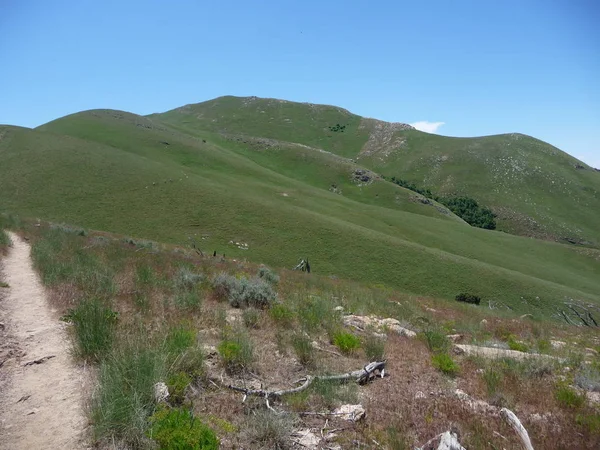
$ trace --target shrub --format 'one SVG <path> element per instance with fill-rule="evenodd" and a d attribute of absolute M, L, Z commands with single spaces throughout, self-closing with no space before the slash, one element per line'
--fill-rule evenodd
<path fill-rule="evenodd" d="M 360 347 L 361 343 L 359 338 L 353 334 L 348 332 L 340 331 L 334 334 L 333 339 L 333 344 L 340 349 L 341 352 L 345 354 L 351 354 L 355 352 Z"/>
<path fill-rule="evenodd" d="M 315 296 L 310 296 L 297 305 L 297 314 L 303 328 L 307 331 L 315 331 L 322 327 L 323 329 L 330 330 L 336 328 L 339 321 L 339 316 L 332 311 L 330 303 L 319 297 Z"/>
<path fill-rule="evenodd" d="M 263 266 L 264 267 L 260 267 L 257 273 L 257 278 L 260 278 L 272 284 L 278 284 L 280 279 L 278 275 L 274 272 L 268 268 Z"/>
<path fill-rule="evenodd" d="M 516 337 L 512 336 L 510 336 L 508 340 L 508 343 L 509 349 L 517 351 L 526 353 L 529 351 L 529 347 L 525 344 L 516 340 Z"/>
<path fill-rule="evenodd" d="M 432 362 L 435 368 L 439 370 L 443 373 L 452 377 L 456 376 L 459 372 L 459 367 L 455 361 L 446 353 L 437 353 L 432 356 Z"/>
<path fill-rule="evenodd" d="M 600 364 L 592 364 L 592 365 L 581 367 L 578 371 L 575 376 L 575 384 L 579 387 L 586 390 L 591 391 L 600 392 Z"/>
<path fill-rule="evenodd" d="M 247 328 L 258 328 L 259 326 L 261 316 L 260 311 L 254 308 L 247 308 L 242 312 L 242 316 L 244 323 Z"/>
<path fill-rule="evenodd" d="M 546 354 L 550 352 L 552 348 L 551 344 L 548 340 L 542 339 L 540 339 L 537 343 L 538 352 L 544 354 Z"/>
<path fill-rule="evenodd" d="M 146 438 L 145 434 L 148 426 L 148 418 L 154 409 L 154 384 L 164 378 L 166 363 L 164 355 L 159 351 L 147 347 L 147 342 L 139 341 L 124 342 L 119 347 L 115 347 L 111 353 L 102 361 L 99 368 L 98 387 L 92 401 L 92 419 L 94 423 L 96 438 L 123 440 L 129 447 L 138 448 L 144 445 Z"/>
<path fill-rule="evenodd" d="M 464 196 L 460 197 L 454 197 L 437 198 L 435 199 L 447 207 L 455 214 L 465 220 L 469 225 L 481 228 L 494 230 L 496 227 L 495 214 L 488 208 L 480 205 L 472 198 Z"/>
<path fill-rule="evenodd" d="M 305 366 L 310 366 L 314 365 L 315 359 L 315 350 L 309 337 L 302 333 L 292 335 L 292 346 L 300 363 Z"/>
<path fill-rule="evenodd" d="M 183 372 L 178 372 L 173 374 L 168 378 L 167 383 L 168 388 L 169 392 L 169 400 L 171 404 L 176 405 L 180 405 L 184 403 L 185 397 L 185 391 L 187 387 L 192 383 L 192 379 L 187 373 Z"/>
<path fill-rule="evenodd" d="M 481 297 L 472 294 L 466 293 L 459 293 L 455 298 L 456 301 L 463 302 L 471 304 L 479 305 L 481 301 Z"/>
<path fill-rule="evenodd" d="M 366 355 L 369 361 L 383 361 L 385 354 L 385 339 L 371 334 L 369 334 L 363 341 L 363 347 Z"/>
<path fill-rule="evenodd" d="M 200 273 L 196 273 L 186 267 L 180 267 L 176 273 L 173 281 L 176 289 L 190 291 L 195 289 L 197 285 L 205 280 L 205 275 Z"/>
<path fill-rule="evenodd" d="M 221 273 L 213 278 L 212 284 L 215 295 L 219 298 L 227 298 L 231 306 L 236 307 L 246 307 L 250 306 L 258 308 L 267 308 L 277 299 L 277 295 L 270 284 L 261 278 L 248 279 L 244 277 L 238 278 L 232 276 L 225 273 Z"/>
<path fill-rule="evenodd" d="M 150 417 L 150 428 L 147 434 L 150 438 L 157 442 L 161 450 L 218 450 L 220 445 L 219 440 L 213 430 L 193 416 L 192 412 L 185 409 L 176 408 L 174 409 L 160 408 Z"/>
<path fill-rule="evenodd" d="M 428 347 L 432 352 L 436 353 L 445 352 L 449 349 L 451 344 L 449 340 L 446 335 L 442 332 L 437 330 L 426 330 L 423 334 Z"/>
<path fill-rule="evenodd" d="M 73 323 L 74 327 L 75 351 L 80 358 L 92 360 L 100 360 L 109 352 L 113 344 L 115 327 L 116 321 L 118 316 L 116 312 L 107 307 L 98 299 L 93 298 L 84 300 L 74 309 L 69 311 L 63 318 L 63 320 Z"/>
<path fill-rule="evenodd" d="M 241 278 L 238 283 L 235 289 L 230 292 L 229 297 L 229 302 L 232 307 L 246 307 L 251 306 L 257 308 L 267 308 L 276 300 L 277 295 L 273 290 L 270 284 L 263 280 L 258 278 L 249 279 Z"/>
<path fill-rule="evenodd" d="M 272 319 L 281 326 L 288 327 L 293 323 L 294 317 L 294 312 L 284 304 L 278 303 L 270 307 L 269 313 Z"/>
<path fill-rule="evenodd" d="M 59 224 L 54 223 L 50 224 L 50 229 L 53 230 L 57 230 L 61 232 L 66 233 L 74 234 L 80 236 L 87 236 L 88 233 L 85 229 L 78 227 L 71 226 L 66 224 Z"/>
<path fill-rule="evenodd" d="M 577 414 L 576 419 L 577 424 L 586 428 L 589 433 L 596 434 L 600 434 L 600 414 L 596 413 L 589 413 L 585 414 Z"/>
<path fill-rule="evenodd" d="M 555 397 L 557 401 L 561 406 L 566 408 L 577 409 L 581 407 L 585 404 L 585 395 L 579 393 L 574 389 L 563 383 L 559 383 L 555 388 Z"/>
<path fill-rule="evenodd" d="M 245 333 L 238 331 L 231 337 L 226 338 L 222 340 L 218 347 L 218 351 L 223 361 L 224 366 L 228 372 L 233 373 L 249 369 L 254 361 L 254 357 L 252 344 L 249 338 Z"/>

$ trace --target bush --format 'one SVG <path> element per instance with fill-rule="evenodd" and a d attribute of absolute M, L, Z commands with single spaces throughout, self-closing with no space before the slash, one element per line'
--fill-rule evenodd
<path fill-rule="evenodd" d="M 84 300 L 74 309 L 69 311 L 63 318 L 63 320 L 73 323 L 74 327 L 75 351 L 79 358 L 97 361 L 103 358 L 110 350 L 113 344 L 115 327 L 118 315 L 114 311 L 107 307 L 98 299 L 93 298 Z"/>
<path fill-rule="evenodd" d="M 446 353 L 437 353 L 432 356 L 432 362 L 434 367 L 439 370 L 443 373 L 452 377 L 456 376 L 459 372 L 459 367 L 455 361 Z"/>
<path fill-rule="evenodd" d="M 342 331 L 338 331 L 333 336 L 333 344 L 340 349 L 341 352 L 345 354 L 351 354 L 355 352 L 359 348 L 361 344 L 360 339 L 356 336 L 354 334 Z"/>
<path fill-rule="evenodd" d="M 330 303 L 320 297 L 314 296 L 308 296 L 307 298 L 297 305 L 297 314 L 303 328 L 309 332 L 313 332 L 321 328 L 322 328 L 329 332 L 336 329 L 339 323 L 339 314 L 337 314 L 333 311 Z"/>
<path fill-rule="evenodd" d="M 600 414 L 596 413 L 590 413 L 586 414 L 577 414 L 576 419 L 577 424 L 586 428 L 589 433 L 596 434 L 600 434 Z"/>
<path fill-rule="evenodd" d="M 510 336 L 508 340 L 508 345 L 510 350 L 513 350 L 526 353 L 529 351 L 529 347 L 525 344 L 516 340 L 516 337 L 512 336 Z"/>
<path fill-rule="evenodd" d="M 192 383 L 192 379 L 187 373 L 183 372 L 178 372 L 173 374 L 168 378 L 167 383 L 168 388 L 169 392 L 169 402 L 174 405 L 182 405 L 185 399 L 185 391 L 187 387 Z"/>
<path fill-rule="evenodd" d="M 193 416 L 192 412 L 185 409 L 178 408 L 174 409 L 160 408 L 150 417 L 150 428 L 147 434 L 150 438 L 157 442 L 161 450 L 218 450 L 220 445 L 219 440 L 213 430 Z"/>
<path fill-rule="evenodd" d="M 66 224 L 59 224 L 53 223 L 51 224 L 50 225 L 50 229 L 60 231 L 60 232 L 74 234 L 80 236 L 87 236 L 88 234 L 86 230 L 82 228 L 78 227 L 71 226 Z"/>
<path fill-rule="evenodd" d="M 260 311 L 254 308 L 247 308 L 242 312 L 242 316 L 245 326 L 250 329 L 259 327 L 260 319 L 261 318 Z"/>
<path fill-rule="evenodd" d="M 257 278 L 260 278 L 274 285 L 279 283 L 280 278 L 279 277 L 276 273 L 272 271 L 268 268 L 263 266 L 264 267 L 260 267 L 257 273 Z"/>
<path fill-rule="evenodd" d="M 232 276 L 225 273 L 220 273 L 213 279 L 212 284 L 215 295 L 219 298 L 227 298 L 231 306 L 244 308 L 250 306 L 257 308 L 267 308 L 277 299 L 277 295 L 270 284 L 261 278 L 248 279 L 244 277 L 238 278 Z"/>
<path fill-rule="evenodd" d="M 287 327 L 291 326 L 294 320 L 294 312 L 284 304 L 278 303 L 270 307 L 269 313 L 272 319 L 277 323 L 282 326 Z"/>
<path fill-rule="evenodd" d="M 423 334 L 428 347 L 433 353 L 447 352 L 450 347 L 451 343 L 447 337 L 443 332 L 436 330 L 426 330 Z"/>
<path fill-rule="evenodd" d="M 218 347 L 218 351 L 223 361 L 225 368 L 229 373 L 233 373 L 249 369 L 254 361 L 254 357 L 252 344 L 248 336 L 244 333 L 239 331 L 231 337 L 223 339 Z"/>
<path fill-rule="evenodd" d="M 180 267 L 176 273 L 173 281 L 176 289 L 180 290 L 191 291 L 195 289 L 197 285 L 205 280 L 205 275 L 200 273 L 196 273 L 186 267 Z"/>
<path fill-rule="evenodd" d="M 575 384 L 579 387 L 586 390 L 591 391 L 600 392 L 600 364 L 596 363 L 588 366 L 581 367 L 575 376 Z"/>
<path fill-rule="evenodd" d="M 146 439 L 145 435 L 148 425 L 148 418 L 154 410 L 154 384 L 164 378 L 166 370 L 166 359 L 161 351 L 147 347 L 147 342 L 141 341 L 124 342 L 121 346 L 115 348 L 100 364 L 98 379 L 98 388 L 93 396 L 92 417 L 95 429 L 96 438 L 108 440 L 123 440 L 129 447 L 138 448 L 143 447 Z"/>
<path fill-rule="evenodd" d="M 577 409 L 582 407 L 585 403 L 585 394 L 580 394 L 574 389 L 565 384 L 561 383 L 556 386 L 555 391 L 555 397 L 557 401 L 561 406 L 566 408 Z"/>
<path fill-rule="evenodd" d="M 363 341 L 363 346 L 365 354 L 370 362 L 375 361 L 382 361 L 385 356 L 385 340 L 386 339 L 369 334 Z"/>
<path fill-rule="evenodd" d="M 488 208 L 480 205 L 472 198 L 464 196 L 460 197 L 454 197 L 437 198 L 435 199 L 447 207 L 455 214 L 460 217 L 470 225 L 481 228 L 492 230 L 496 228 L 495 214 Z"/>
<path fill-rule="evenodd" d="M 315 350 L 309 337 L 302 333 L 292 335 L 292 346 L 300 363 L 304 366 L 310 366 L 314 365 L 315 359 Z"/>
<path fill-rule="evenodd" d="M 8 235 L 4 230 L 0 228 L 0 249 L 8 247 L 11 245 L 11 241 Z"/>
<path fill-rule="evenodd" d="M 183 291 L 175 294 L 175 303 L 179 308 L 186 309 L 199 309 L 202 305 L 202 300 L 198 292 L 192 291 Z"/>
<path fill-rule="evenodd" d="M 463 302 L 471 304 L 479 305 L 481 301 L 481 297 L 472 294 L 466 293 L 460 293 L 462 294 L 458 294 L 455 298 L 456 301 Z"/>

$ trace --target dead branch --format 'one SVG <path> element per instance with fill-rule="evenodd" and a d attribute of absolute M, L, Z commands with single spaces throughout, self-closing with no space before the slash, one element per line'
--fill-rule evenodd
<path fill-rule="evenodd" d="M 226 385 L 227 388 L 244 394 L 244 401 L 247 396 L 256 396 L 264 398 L 267 400 L 283 396 L 300 392 L 308 388 L 314 381 L 345 381 L 353 379 L 359 384 L 365 384 L 374 377 L 377 371 L 382 378 L 385 374 L 385 368 L 386 360 L 379 362 L 372 362 L 368 364 L 362 369 L 343 374 L 323 376 L 308 376 L 304 379 L 303 384 L 295 388 L 271 391 L 260 389 L 249 389 L 231 385 Z"/>
<path fill-rule="evenodd" d="M 49 355 L 33 360 L 29 361 L 23 364 L 23 366 L 30 366 L 36 364 L 41 364 L 45 362 L 50 359 L 55 357 L 55 355 Z"/>
<path fill-rule="evenodd" d="M 502 408 L 500 412 L 501 417 L 511 426 L 519 438 L 521 442 L 522 448 L 525 450 L 534 450 L 529 437 L 527 430 L 523 426 L 520 421 L 517 417 L 513 412 L 506 408 Z"/>

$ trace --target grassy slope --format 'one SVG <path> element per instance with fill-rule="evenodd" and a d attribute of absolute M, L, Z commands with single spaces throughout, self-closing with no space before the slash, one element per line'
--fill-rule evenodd
<path fill-rule="evenodd" d="M 316 271 L 366 281 L 387 283 L 413 293 L 451 298 L 459 291 L 474 291 L 487 298 L 505 301 L 521 311 L 529 310 L 519 299 L 540 297 L 539 307 L 545 311 L 568 296 L 599 302 L 600 272 L 593 255 L 580 254 L 565 246 L 476 229 L 440 214 L 438 218 L 358 202 L 268 170 L 236 152 L 172 130 L 157 122 L 126 113 L 111 111 L 94 111 L 65 118 L 46 125 L 39 131 L 9 128 L 0 144 L 3 163 L 0 190 L 4 207 L 18 213 L 78 223 L 84 226 L 172 242 L 185 242 L 188 236 L 209 235 L 208 239 L 200 242 L 203 248 L 280 266 L 291 266 L 302 256 L 309 256 Z M 227 244 L 230 240 L 248 242 L 250 250 L 244 251 Z M 418 205 L 407 201 L 404 205 L 435 212 L 431 206 Z M 78 138 L 52 133 L 48 130 L 82 136 Z M 393 187 L 397 193 L 411 194 Z M 31 162 L 44 161 L 44 166 Z"/>
<path fill-rule="evenodd" d="M 499 229 L 512 233 L 558 240 L 568 238 L 594 246 L 600 246 L 600 174 L 574 158 L 546 143 L 524 135 L 514 134 L 474 138 L 452 138 L 424 133 L 414 130 L 390 130 L 388 124 L 371 120 L 365 120 L 344 110 L 334 107 L 286 102 L 270 99 L 223 97 L 211 101 L 187 106 L 152 116 L 184 130 L 205 130 L 233 135 L 256 136 L 303 144 L 319 148 L 350 158 L 357 158 L 360 163 L 385 175 L 404 178 L 443 194 L 469 195 L 494 209 L 499 216 Z M 338 123 L 347 126 L 344 133 L 334 133 L 327 128 Z M 360 153 L 368 147 L 370 151 Z"/>

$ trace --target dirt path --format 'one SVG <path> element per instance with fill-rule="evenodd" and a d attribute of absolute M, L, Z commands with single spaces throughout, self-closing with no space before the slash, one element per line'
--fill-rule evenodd
<path fill-rule="evenodd" d="M 10 233 L 13 246 L 2 262 L 3 278 L 11 287 L 2 289 L 0 300 L 0 320 L 4 325 L 0 327 L 0 450 L 39 449 L 81 449 L 87 447 L 83 430 L 88 426 L 83 407 L 85 388 L 85 370 L 75 365 L 69 353 L 70 344 L 63 324 L 47 302 L 45 291 L 32 265 L 29 245 L 14 233 Z M 40 364 L 24 365 L 28 362 L 48 356 L 54 356 Z"/>

